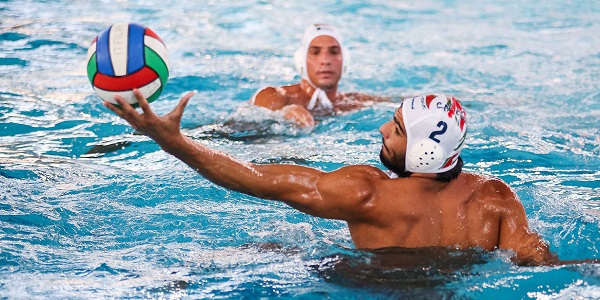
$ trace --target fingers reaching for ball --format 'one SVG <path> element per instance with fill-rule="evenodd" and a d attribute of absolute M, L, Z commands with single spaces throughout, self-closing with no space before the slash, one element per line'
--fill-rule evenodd
<path fill-rule="evenodd" d="M 137 100 L 142 113 L 138 111 L 120 95 L 115 95 L 114 98 L 117 105 L 116 105 L 107 101 L 102 102 L 106 107 L 125 120 L 135 129 L 147 135 L 154 132 L 162 130 L 159 128 L 166 128 L 170 126 L 179 128 L 182 116 L 187 105 L 194 92 L 190 92 L 183 96 L 177 106 L 169 113 L 162 117 L 155 114 L 151 108 L 147 100 L 138 89 L 133 89 L 133 93 Z"/>
<path fill-rule="evenodd" d="M 106 101 L 103 101 L 103 105 L 112 111 L 116 114 L 122 117 L 122 112 L 121 107 L 116 106 L 112 103 L 108 101 L 104 100 Z"/>
<path fill-rule="evenodd" d="M 192 92 L 188 92 L 185 96 L 183 96 L 177 106 L 171 113 L 180 118 L 181 118 L 186 107 L 191 97 L 196 93 Z"/>
<path fill-rule="evenodd" d="M 133 89 L 133 93 L 138 102 L 139 106 L 145 114 L 154 114 L 149 105 L 148 101 L 140 91 L 139 89 Z"/>
<path fill-rule="evenodd" d="M 132 111 L 130 110 L 136 111 L 131 106 L 124 98 L 117 94 L 117 95 L 114 96 L 114 100 L 117 104 L 114 104 L 108 101 L 103 101 L 103 105 L 108 108 L 119 116 L 124 117 L 125 110 L 126 111 Z"/>
<path fill-rule="evenodd" d="M 134 129 L 139 130 L 139 124 L 141 116 L 124 98 L 119 95 L 115 95 L 113 99 L 117 102 L 118 106 L 106 101 L 103 102 L 104 105 L 119 116 L 127 121 Z"/>

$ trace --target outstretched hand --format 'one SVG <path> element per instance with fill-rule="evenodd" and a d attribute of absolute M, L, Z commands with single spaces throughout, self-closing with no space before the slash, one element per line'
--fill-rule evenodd
<path fill-rule="evenodd" d="M 142 110 L 142 114 L 137 111 L 122 97 L 116 94 L 115 99 L 119 106 L 116 106 L 107 101 L 103 103 L 106 107 L 127 121 L 133 128 L 154 140 L 161 146 L 169 143 L 169 139 L 172 139 L 181 137 L 180 126 L 182 116 L 189 99 L 195 94 L 191 91 L 183 97 L 173 111 L 163 116 L 159 116 L 154 113 L 150 107 L 148 102 L 138 89 L 134 89 L 133 92 Z"/>

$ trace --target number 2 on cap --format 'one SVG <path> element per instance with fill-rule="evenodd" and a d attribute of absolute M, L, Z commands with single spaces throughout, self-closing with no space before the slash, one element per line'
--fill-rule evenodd
<path fill-rule="evenodd" d="M 447 123 L 443 121 L 439 121 L 441 122 L 438 122 L 437 127 L 441 128 L 440 130 L 434 131 L 429 135 L 429 138 L 438 143 L 440 143 L 440 140 L 436 138 L 437 135 L 441 135 L 445 133 L 447 129 Z"/>

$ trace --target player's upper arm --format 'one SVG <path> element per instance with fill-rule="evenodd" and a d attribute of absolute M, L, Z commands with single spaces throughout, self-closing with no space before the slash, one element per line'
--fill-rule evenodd
<path fill-rule="evenodd" d="M 379 184 L 383 180 L 389 178 L 380 170 L 370 166 L 348 166 L 332 172 L 323 174 L 316 184 L 316 187 L 318 192 L 312 200 L 305 205 L 297 208 L 310 214 L 325 218 L 345 220 L 351 220 L 363 217 L 366 211 L 376 205 L 373 197 L 377 191 Z"/>

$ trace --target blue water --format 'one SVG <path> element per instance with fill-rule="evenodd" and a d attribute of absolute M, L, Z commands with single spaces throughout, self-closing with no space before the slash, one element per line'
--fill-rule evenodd
<path fill-rule="evenodd" d="M 469 114 L 469 139 L 463 153 L 466 170 L 499 177 L 511 185 L 523 201 L 532 229 L 539 233 L 562 259 L 600 258 L 600 34 L 600 2 L 583 0 L 461 1 L 288 1 L 52 1 L 0 1 L 0 299 L 173 298 L 254 299 L 258 298 L 343 299 L 436 298 L 455 299 L 600 298 L 600 266 L 592 264 L 551 267 L 521 267 L 510 264 L 507 253 L 449 253 L 459 261 L 429 260 L 416 267 L 393 267 L 376 254 L 354 250 L 345 223 L 308 217 L 284 205 L 235 193 L 215 186 L 172 157 L 103 107 L 87 81 L 84 59 L 92 38 L 112 23 L 130 21 L 147 25 L 160 35 L 169 49 L 173 72 L 164 93 L 152 106 L 160 114 L 170 111 L 186 91 L 197 90 L 183 118 L 184 131 L 199 142 L 249 161 L 293 163 L 331 171 L 346 164 L 364 163 L 379 166 L 380 136 L 376 129 L 390 118 L 399 98 L 424 93 L 444 93 L 461 99 Z M 245 104 L 257 88 L 298 81 L 291 58 L 306 25 L 316 22 L 329 22 L 341 29 L 353 57 L 340 89 L 395 97 L 396 101 L 333 117 L 323 117 L 310 133 Z"/>

